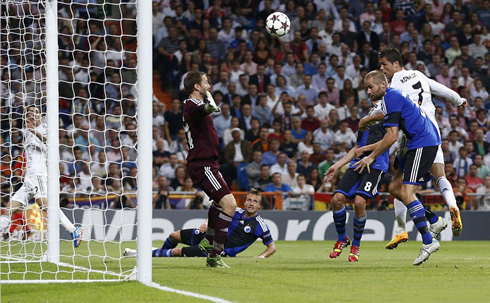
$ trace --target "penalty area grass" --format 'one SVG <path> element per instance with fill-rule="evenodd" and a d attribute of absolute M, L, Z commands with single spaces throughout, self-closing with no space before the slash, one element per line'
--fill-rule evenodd
<path fill-rule="evenodd" d="M 384 249 L 385 242 L 363 242 L 360 251 L 360 262 L 348 263 L 349 246 L 337 259 L 330 259 L 328 255 L 335 241 L 299 241 L 293 242 L 277 241 L 277 253 L 268 259 L 253 259 L 266 248 L 258 242 L 236 258 L 224 258 L 230 269 L 206 268 L 204 258 L 153 258 L 153 281 L 163 286 L 238 302 L 432 302 L 485 302 L 490 295 L 490 259 L 487 253 L 490 243 L 486 241 L 463 241 L 441 242 L 441 250 L 431 256 L 427 262 L 417 267 L 411 265 L 419 253 L 420 243 L 412 240 L 391 251 Z M 74 299 L 79 302 L 197 302 L 201 300 L 148 287 L 136 282 L 115 282 L 109 283 L 57 284 L 40 285 L 34 284 L 1 284 L 1 302 L 66 302 Z M 118 255 L 120 246 L 105 246 L 114 255 Z M 5 265 L 2 263 L 2 278 L 5 278 Z M 133 241 L 127 245 L 135 249 Z M 163 244 L 154 242 L 154 247 Z"/>

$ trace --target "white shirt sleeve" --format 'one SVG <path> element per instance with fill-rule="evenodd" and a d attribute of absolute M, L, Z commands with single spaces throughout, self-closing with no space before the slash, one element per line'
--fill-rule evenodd
<path fill-rule="evenodd" d="M 451 100 L 455 105 L 459 106 L 463 104 L 463 99 L 457 93 L 443 85 L 429 78 L 427 78 L 427 82 L 429 83 L 430 87 L 432 93 L 441 97 Z"/>

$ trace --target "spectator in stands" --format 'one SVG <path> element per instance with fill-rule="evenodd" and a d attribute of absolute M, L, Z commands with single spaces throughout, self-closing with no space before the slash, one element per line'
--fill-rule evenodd
<path fill-rule="evenodd" d="M 272 126 L 273 132 L 269 134 L 268 139 L 270 141 L 272 140 L 270 139 L 277 138 L 281 143 L 283 140 L 284 134 L 282 128 L 282 120 L 279 118 L 275 118 L 272 124 Z"/>
<path fill-rule="evenodd" d="M 159 188 L 158 186 L 157 193 L 153 201 L 153 208 L 156 209 L 171 209 L 171 206 L 168 198 L 169 196 L 169 192 L 173 191 L 174 189 L 169 186 L 167 178 L 163 176 L 162 176 L 158 178 L 158 182 Z"/>
<path fill-rule="evenodd" d="M 160 138 L 160 139 L 157 140 L 157 150 L 153 152 L 153 163 L 159 167 L 163 164 L 167 163 L 169 160 L 170 154 L 169 152 L 164 150 L 164 140 Z M 100 152 L 99 154 L 99 162 L 100 160 Z M 104 154 L 104 159 L 105 157 L 105 152 Z"/>
<path fill-rule="evenodd" d="M 209 31 L 209 40 L 207 40 L 207 49 L 211 56 L 214 60 L 224 59 L 226 54 L 226 46 L 224 42 L 218 39 L 218 33 L 216 28 L 210 28 Z"/>
<path fill-rule="evenodd" d="M 174 174 L 175 174 L 175 178 L 174 179 L 170 181 L 170 186 L 175 189 L 176 189 L 184 184 L 187 172 L 186 173 L 186 168 L 183 166 L 176 166 Z"/>
<path fill-rule="evenodd" d="M 319 119 L 315 118 L 315 111 L 313 106 L 309 104 L 306 108 L 306 113 L 307 117 L 301 121 L 301 128 L 305 130 L 310 132 L 314 132 L 316 130 L 320 127 L 320 123 Z"/>
<path fill-rule="evenodd" d="M 287 163 L 288 159 L 286 154 L 282 152 L 277 155 L 277 163 L 271 166 L 270 170 L 270 174 L 272 175 L 277 172 L 283 175 L 287 173 Z"/>
<path fill-rule="evenodd" d="M 290 85 L 295 89 L 304 84 L 304 64 L 300 62 L 298 62 L 295 67 L 295 71 L 297 72 L 290 76 Z"/>
<path fill-rule="evenodd" d="M 301 153 L 304 151 L 307 151 L 309 155 L 313 153 L 313 134 L 309 131 L 307 132 L 306 132 L 304 140 L 298 144 L 298 152 Z"/>
<path fill-rule="evenodd" d="M 459 155 L 456 159 L 453 164 L 456 171 L 457 175 L 461 177 L 465 177 L 469 172 L 470 168 L 470 165 L 474 163 L 473 162 L 467 155 L 468 153 L 467 149 L 463 146 L 459 148 Z"/>
<path fill-rule="evenodd" d="M 270 184 L 266 187 L 264 191 L 267 192 L 274 192 L 277 194 L 282 194 L 284 198 L 285 199 L 288 195 L 293 194 L 292 188 L 286 184 L 282 183 L 282 177 L 280 173 L 274 173 L 272 176 L 272 184 Z"/>
<path fill-rule="evenodd" d="M 168 77 L 169 73 L 169 69 L 170 65 L 168 63 L 172 60 L 170 60 L 173 53 L 175 53 L 178 49 L 177 29 L 174 25 L 168 28 L 168 36 L 162 39 L 159 43 L 157 47 L 160 65 L 160 74 L 162 81 L 162 90 L 167 89 L 170 82 Z"/>
<path fill-rule="evenodd" d="M 451 37 L 450 40 L 451 47 L 446 50 L 445 53 L 446 58 L 448 59 L 448 63 L 451 64 L 452 64 L 455 58 L 461 55 L 461 52 L 459 43 L 457 37 Z M 453 13 L 456 14 L 457 14 L 457 12 Z"/>
<path fill-rule="evenodd" d="M 307 131 L 301 128 L 301 120 L 298 116 L 294 116 L 293 119 L 291 132 L 293 136 L 293 142 L 299 144 L 299 143 L 304 141 Z"/>
<path fill-rule="evenodd" d="M 240 66 L 240 69 L 248 75 L 252 75 L 256 74 L 258 70 L 258 64 L 252 61 L 253 57 L 252 51 L 247 50 L 245 53 L 244 60 L 244 64 L 243 62 Z M 260 82 L 258 86 L 259 88 L 259 93 L 260 91 Z M 265 66 L 264 68 L 264 73 L 265 71 Z"/>
<path fill-rule="evenodd" d="M 315 116 L 316 117 L 320 120 L 327 118 L 331 110 L 335 108 L 334 106 L 329 103 L 328 102 L 328 95 L 325 91 L 321 91 L 318 96 L 319 98 L 319 102 L 318 104 L 314 106 Z"/>
<path fill-rule="evenodd" d="M 484 177 L 484 186 L 481 186 L 477 188 L 476 193 L 483 195 L 480 197 L 476 197 L 477 201 L 476 210 L 481 211 L 489 211 L 490 209 L 490 176 L 488 175 Z"/>
<path fill-rule="evenodd" d="M 177 159 L 177 154 L 173 153 L 168 157 L 168 163 L 163 164 L 160 168 L 158 174 L 159 176 L 163 176 L 166 177 L 171 183 L 176 177 L 176 169 L 179 167 L 177 162 L 178 158 Z"/>
<path fill-rule="evenodd" d="M 378 35 L 374 32 L 372 30 L 372 21 L 367 21 L 367 20 L 362 23 L 362 30 L 357 36 L 357 42 L 360 46 L 365 41 L 369 42 L 371 45 L 373 50 L 378 51 L 380 42 Z"/>
<path fill-rule="evenodd" d="M 283 183 L 288 185 L 292 188 L 296 186 L 297 186 L 297 175 L 298 177 L 297 168 L 297 164 L 296 162 L 291 160 L 287 164 L 287 170 L 286 172 L 282 174 L 282 181 Z"/>
<path fill-rule="evenodd" d="M 241 131 L 238 127 L 231 130 L 231 133 L 233 140 L 225 146 L 224 155 L 224 162 L 221 166 L 221 171 L 223 172 L 223 176 L 225 180 L 229 184 L 234 180 L 236 180 L 238 165 L 244 163 L 249 163 L 251 159 L 252 155 L 252 150 L 249 141 L 241 139 Z"/>
<path fill-rule="evenodd" d="M 296 159 L 297 157 L 297 144 L 293 142 L 293 138 L 292 133 L 290 130 L 285 130 L 284 133 L 284 137 L 279 149 L 283 152 L 289 157 L 287 158 Z"/>
<path fill-rule="evenodd" d="M 313 197 L 315 193 L 315 188 L 311 185 L 306 183 L 306 177 L 302 174 L 298 174 L 297 177 L 297 182 L 296 186 L 292 187 L 293 193 L 298 195 L 301 197 L 309 199 L 308 202 L 310 202 Z"/>
<path fill-rule="evenodd" d="M 225 130 L 230 128 L 231 126 L 231 122 L 233 117 L 230 114 L 230 106 L 225 103 L 221 105 L 221 115 L 214 119 L 214 124 L 219 138 L 223 138 Z"/>
<path fill-rule="evenodd" d="M 246 104 L 250 105 L 252 110 L 253 111 L 258 104 L 259 102 L 259 97 L 257 87 L 257 85 L 250 83 L 249 82 L 248 89 L 248 94 L 245 95 L 242 100 L 242 106 L 244 106 Z"/>
<path fill-rule="evenodd" d="M 183 129 L 179 129 L 177 133 L 177 138 L 170 144 L 169 149 L 171 153 L 178 153 L 184 151 L 185 149 L 186 143 L 187 145 L 185 132 Z"/>
<path fill-rule="evenodd" d="M 319 90 L 312 86 L 312 76 L 308 74 L 304 74 L 304 84 L 299 86 L 296 90 L 296 97 L 297 97 L 302 94 L 306 96 L 307 105 L 308 104 L 315 104 L 318 96 Z"/>
<path fill-rule="evenodd" d="M 339 99 L 340 101 L 340 93 L 339 89 L 335 86 L 335 79 L 330 77 L 330 78 L 327 79 L 327 87 L 326 91 L 328 96 L 328 103 L 335 106 L 340 104 Z"/>
<path fill-rule="evenodd" d="M 348 121 L 345 120 L 340 123 L 339 130 L 337 131 L 333 137 L 333 141 L 339 142 L 343 142 L 344 146 L 344 148 L 348 149 L 352 148 L 353 145 L 356 144 L 357 138 L 353 131 L 347 126 L 349 126 Z"/>
<path fill-rule="evenodd" d="M 236 91 L 235 93 L 241 97 L 245 96 L 248 92 L 248 82 L 249 82 L 247 74 L 241 74 L 239 77 L 239 82 L 236 87 Z"/>
<path fill-rule="evenodd" d="M 478 109 L 476 112 L 476 120 L 474 120 L 478 123 L 478 127 L 484 131 L 488 131 L 488 130 L 490 127 L 490 123 L 488 122 L 487 115 L 485 109 Z"/>
<path fill-rule="evenodd" d="M 196 188 L 194 186 L 192 180 L 189 176 L 186 176 L 185 179 L 184 183 L 176 188 L 175 191 L 178 192 L 191 192 L 196 193 L 198 192 Z"/>
<path fill-rule="evenodd" d="M 476 153 L 481 155 L 484 156 L 489 149 L 490 145 L 490 143 L 484 141 L 484 133 L 482 129 L 477 129 L 475 132 L 475 140 L 473 143 L 474 149 Z"/>
<path fill-rule="evenodd" d="M 267 187 L 272 184 L 272 178 L 269 173 L 270 169 L 269 165 L 263 163 L 260 167 L 260 177 L 255 183 L 254 187 L 257 188 L 261 191 L 266 191 Z"/>
<path fill-rule="evenodd" d="M 252 115 L 258 118 L 260 122 L 261 126 L 262 125 L 268 124 L 270 119 L 272 115 L 272 109 L 268 104 L 268 97 L 264 95 L 260 95 L 262 96 L 259 96 L 259 103 L 255 108 Z"/>
<path fill-rule="evenodd" d="M 474 163 L 477 167 L 478 170 L 477 175 L 480 178 L 484 180 L 487 175 L 490 175 L 490 168 L 489 168 L 484 164 L 483 160 L 483 156 L 480 154 L 476 154 L 474 158 Z"/>
<path fill-rule="evenodd" d="M 232 130 L 236 128 L 239 129 L 239 118 L 235 117 L 232 117 L 231 124 L 231 126 L 224 131 L 223 134 L 223 142 L 224 146 L 225 146 L 232 141 L 233 141 L 232 132 Z M 241 129 L 240 130 L 240 136 L 241 140 L 244 140 L 245 136 L 245 132 Z"/>
<path fill-rule="evenodd" d="M 137 167 L 131 167 L 127 176 L 123 177 L 123 182 L 124 192 L 135 192 L 137 189 L 137 174 L 138 172 Z"/>
<path fill-rule="evenodd" d="M 246 132 L 248 132 L 251 128 L 251 123 L 252 117 L 251 106 L 248 104 L 243 104 L 241 108 L 241 111 L 242 115 L 239 119 L 239 128 L 240 128 Z"/>
<path fill-rule="evenodd" d="M 329 124 L 329 122 L 326 118 L 321 121 L 320 122 L 320 128 L 314 131 L 313 136 L 315 139 L 315 143 L 319 143 L 321 147 L 321 150 L 325 150 L 332 146 L 332 145 L 334 141 L 334 133 L 328 128 Z M 315 162 L 313 163 L 317 164 L 320 162 L 316 163 Z"/>
<path fill-rule="evenodd" d="M 442 132 L 442 136 L 447 138 L 453 143 L 454 143 L 452 139 L 451 140 L 452 135 L 451 132 L 456 132 L 454 139 L 454 141 L 458 140 L 461 138 L 466 139 L 468 138 L 468 134 L 465 129 L 459 126 L 458 116 L 453 114 L 449 117 L 449 122 L 451 127 L 448 129 L 443 129 Z M 446 104 L 446 109 L 447 107 L 447 102 Z"/>
<path fill-rule="evenodd" d="M 320 163 L 325 160 L 326 156 L 322 151 L 321 144 L 318 142 L 314 142 L 313 145 L 313 152 L 309 157 L 309 161 L 314 164 L 318 166 L 319 164 Z"/>
<path fill-rule="evenodd" d="M 220 82 L 219 82 L 214 85 L 213 86 L 213 92 L 218 91 L 218 90 L 225 94 L 229 93 L 227 88 L 229 83 L 229 75 L 228 73 L 223 71 L 223 72 L 220 73 Z"/>
<path fill-rule="evenodd" d="M 257 150 L 263 152 L 263 153 L 268 151 L 269 149 L 269 143 L 268 138 L 269 134 L 269 130 L 268 128 L 264 126 L 260 128 L 259 137 L 258 139 L 257 139 L 251 143 L 252 149 L 252 150 L 256 151 Z"/>
<path fill-rule="evenodd" d="M 182 129 L 182 113 L 179 99 L 173 99 L 170 108 L 170 110 L 166 111 L 164 116 L 165 118 L 165 128 L 168 129 L 168 133 L 170 134 L 170 138 L 163 138 L 170 142 L 176 139 L 179 129 Z"/>
<path fill-rule="evenodd" d="M 262 156 L 262 152 L 258 150 L 257 150 L 253 152 L 253 158 L 252 156 L 253 161 L 248 164 L 246 168 L 246 172 L 249 182 L 249 188 L 253 188 L 255 184 L 260 178 L 261 174 Z"/>
<path fill-rule="evenodd" d="M 279 148 L 280 144 L 279 139 L 273 137 L 270 141 L 269 145 L 269 149 L 268 151 L 263 153 L 262 162 L 267 165 L 271 166 L 277 163 L 277 158 L 280 153 Z"/>
<path fill-rule="evenodd" d="M 322 185 L 323 181 L 322 175 L 321 177 L 318 170 L 318 168 L 313 168 L 310 172 L 306 181 L 306 184 L 308 184 L 312 185 L 316 192 L 317 192 Z"/>
<path fill-rule="evenodd" d="M 334 154 L 333 149 L 330 148 L 326 150 L 325 156 L 325 160 L 321 162 L 318 164 L 319 174 L 322 176 L 324 176 L 325 172 L 335 163 L 334 158 Z"/>

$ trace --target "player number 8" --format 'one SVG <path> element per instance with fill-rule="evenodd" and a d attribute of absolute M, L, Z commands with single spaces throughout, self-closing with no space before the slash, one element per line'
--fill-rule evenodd
<path fill-rule="evenodd" d="M 369 192 L 372 186 L 372 183 L 370 182 L 366 182 L 366 184 L 364 188 L 364 190 L 368 192 L 368 190 Z"/>

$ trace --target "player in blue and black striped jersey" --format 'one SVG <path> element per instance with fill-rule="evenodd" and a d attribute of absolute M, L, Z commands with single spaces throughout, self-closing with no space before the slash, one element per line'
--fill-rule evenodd
<path fill-rule="evenodd" d="M 325 174 L 326 179 L 329 180 L 335 176 L 339 168 L 350 162 L 349 168 L 342 177 L 337 188 L 332 200 L 333 212 L 333 217 L 338 235 L 338 239 L 330 255 L 330 258 L 335 258 L 339 256 L 344 248 L 350 244 L 350 240 L 345 231 L 346 219 L 346 215 L 345 202 L 347 198 L 354 199 L 355 203 L 354 234 L 351 250 L 349 256 L 349 262 L 357 262 L 359 259 L 359 252 L 360 242 L 367 218 L 366 211 L 366 201 L 377 195 L 381 186 L 380 182 L 389 167 L 389 152 L 387 151 L 378 157 L 374 163 L 370 166 L 370 171 L 359 172 L 355 170 L 354 164 L 371 153 L 379 144 L 386 132 L 382 123 L 376 123 L 364 131 L 359 131 L 356 144 L 342 159 L 330 167 Z"/>
<path fill-rule="evenodd" d="M 420 106 L 412 101 L 407 94 L 399 90 L 388 87 L 388 81 L 382 71 L 373 71 L 365 76 L 365 83 L 370 100 L 380 100 L 380 106 L 384 115 L 384 125 L 386 129 L 386 134 L 380 144 L 372 153 L 355 164 L 361 172 L 367 167 L 368 172 L 371 164 L 392 145 L 398 140 L 398 130 L 401 129 L 407 137 L 407 150 L 403 175 L 398 174 L 398 179 L 403 179 L 401 188 L 397 194 L 401 197 L 402 202 L 406 205 L 412 219 L 422 236 L 423 245 L 418 256 L 413 264 L 419 265 L 428 259 L 431 254 L 439 250 L 440 244 L 430 233 L 427 224 L 424 208 L 416 196 L 417 185 L 424 184 L 431 178 L 430 169 L 436 156 L 441 140 L 437 129 Z M 395 178 L 392 182 L 400 182 Z"/>
<path fill-rule="evenodd" d="M 228 228 L 228 234 L 227 239 L 224 244 L 224 249 L 221 255 L 226 256 L 233 257 L 242 252 L 255 242 L 257 239 L 261 239 L 263 244 L 267 246 L 266 250 L 256 257 L 259 258 L 266 258 L 275 253 L 276 247 L 268 227 L 264 220 L 257 212 L 261 205 L 262 197 L 259 191 L 253 189 L 246 195 L 245 208 L 237 208 L 231 223 Z M 199 248 L 199 243 L 206 235 L 207 226 L 205 222 L 200 228 L 180 230 L 173 232 L 166 240 L 162 248 L 158 249 L 154 248 L 152 252 L 152 257 L 206 257 L 205 253 Z M 136 256 L 136 250 L 125 248 L 124 256 Z M 182 243 L 190 247 L 176 247 L 178 243 Z"/>

